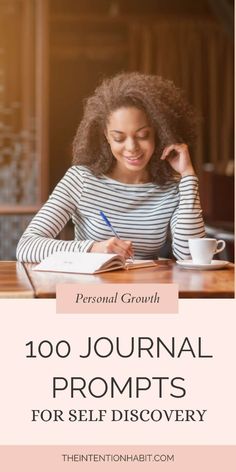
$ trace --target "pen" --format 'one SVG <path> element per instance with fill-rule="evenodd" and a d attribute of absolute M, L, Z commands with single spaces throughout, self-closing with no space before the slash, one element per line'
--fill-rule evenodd
<path fill-rule="evenodd" d="M 107 217 L 102 210 L 101 212 L 100 210 L 100 214 L 105 223 L 110 229 L 113 233 L 118 239 L 121 239 L 114 228 L 113 227 L 111 223 Z M 133 260 L 134 260 L 132 256 L 131 258 Z"/>
<path fill-rule="evenodd" d="M 121 239 L 117 233 L 108 219 L 105 214 L 101 211 L 100 210 L 100 214 L 102 218 L 106 224 L 111 230 L 115 236 L 119 239 Z"/>

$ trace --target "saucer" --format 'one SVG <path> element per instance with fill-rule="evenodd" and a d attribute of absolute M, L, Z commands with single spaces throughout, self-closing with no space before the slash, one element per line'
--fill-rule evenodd
<path fill-rule="evenodd" d="M 225 268 L 229 263 L 228 261 L 218 260 L 212 260 L 210 264 L 194 264 L 192 260 L 177 260 L 176 263 L 180 266 L 186 269 L 190 269 L 207 270 L 213 270 Z"/>

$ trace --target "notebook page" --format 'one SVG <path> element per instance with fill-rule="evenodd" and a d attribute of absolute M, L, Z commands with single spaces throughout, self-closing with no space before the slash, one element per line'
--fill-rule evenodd
<path fill-rule="evenodd" d="M 45 259 L 32 269 L 36 271 L 47 271 L 58 272 L 73 273 L 92 274 L 107 268 L 106 267 L 106 264 L 117 261 L 117 266 L 122 267 L 123 265 L 123 259 L 115 254 L 95 253 L 89 253 L 69 252 L 62 251 L 53 254 Z"/>

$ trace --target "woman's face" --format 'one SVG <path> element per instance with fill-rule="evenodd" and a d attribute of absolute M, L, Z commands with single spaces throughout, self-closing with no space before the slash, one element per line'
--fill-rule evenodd
<path fill-rule="evenodd" d="M 153 154 L 155 146 L 154 135 L 154 130 L 149 123 L 146 114 L 141 110 L 135 107 L 123 107 L 112 112 L 109 118 L 106 131 L 106 136 L 110 146 L 113 155 L 116 161 L 112 174 L 115 178 L 132 183 L 136 183 L 141 182 L 147 178 L 147 171 L 146 167 Z"/>

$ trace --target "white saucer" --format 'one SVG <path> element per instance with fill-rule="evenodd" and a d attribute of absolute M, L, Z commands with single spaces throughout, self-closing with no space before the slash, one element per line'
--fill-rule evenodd
<path fill-rule="evenodd" d="M 221 269 L 227 266 L 229 263 L 228 261 L 218 260 L 212 260 L 210 264 L 194 264 L 192 260 L 177 260 L 176 263 L 180 266 L 186 269 L 190 269 L 207 270 L 212 270 Z"/>

